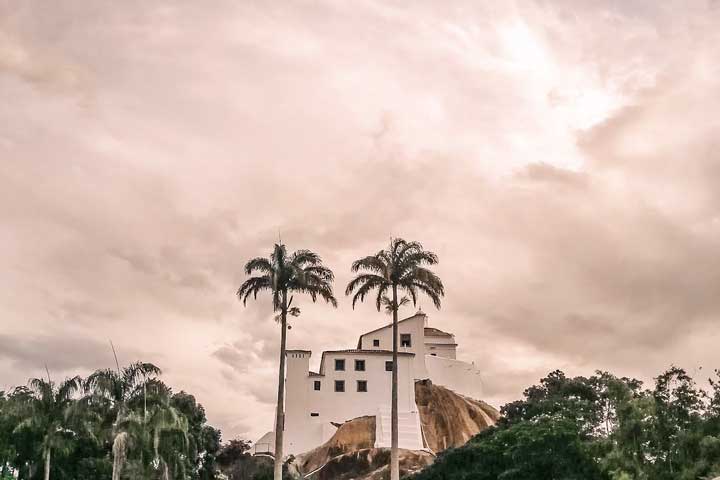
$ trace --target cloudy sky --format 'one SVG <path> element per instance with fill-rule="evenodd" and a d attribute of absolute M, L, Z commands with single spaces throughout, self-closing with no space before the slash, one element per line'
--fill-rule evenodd
<path fill-rule="evenodd" d="M 603 369 L 648 380 L 673 362 L 695 373 L 720 366 L 720 1 L 578 1 L 410 2 L 65 1 L 61 2 L 0 0 L 0 252 L 0 390 L 43 374 L 45 363 L 55 378 L 112 366 L 111 338 L 123 363 L 141 359 L 163 366 L 167 383 L 195 394 L 226 437 L 255 438 L 271 428 L 278 333 L 267 297 L 245 308 L 234 298 L 247 258 L 269 253 L 279 234 L 290 248 L 312 248 L 336 271 L 339 297 L 350 277 L 349 262 L 384 247 L 391 235 L 418 240 L 439 254 L 447 294 L 441 312 L 423 303 L 433 325 L 456 333 L 462 359 L 474 360 L 483 369 L 488 401 L 498 405 L 518 396 L 525 387 L 556 367 L 580 375 Z M 302 316 L 293 322 L 289 345 L 315 350 L 353 346 L 359 334 L 389 321 L 366 304 L 353 311 L 344 297 L 337 310 L 301 300 Z"/>

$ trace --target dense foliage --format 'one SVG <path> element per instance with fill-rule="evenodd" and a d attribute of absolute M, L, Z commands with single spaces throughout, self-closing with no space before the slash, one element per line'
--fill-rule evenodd
<path fill-rule="evenodd" d="M 695 480 L 720 476 L 720 383 L 711 379 L 709 392 L 699 388 L 684 370 L 673 367 L 656 378 L 654 388 L 644 390 L 641 382 L 599 371 L 595 376 L 569 378 L 557 370 L 524 392 L 524 399 L 507 404 L 502 408 L 503 418 L 497 426 L 476 436 L 465 446 L 445 452 L 433 466 L 415 476 L 413 480 L 532 480 L 543 479 L 566 480 Z"/>
<path fill-rule="evenodd" d="M 175 393 L 158 378 L 161 371 L 151 364 L 137 363 L 118 371 L 99 370 L 84 380 L 76 377 L 57 384 L 49 380 L 31 379 L 27 387 L 18 387 L 9 392 L 0 392 L 0 480 L 16 475 L 25 480 L 45 478 L 68 480 L 130 479 L 205 480 L 217 478 L 216 458 L 220 451 L 220 432 L 206 423 L 205 411 L 192 395 L 184 392 Z"/>

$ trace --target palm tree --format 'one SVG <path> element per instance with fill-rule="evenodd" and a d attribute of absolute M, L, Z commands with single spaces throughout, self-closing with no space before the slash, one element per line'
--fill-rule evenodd
<path fill-rule="evenodd" d="M 246 280 L 237 291 L 237 295 L 244 305 L 251 294 L 255 300 L 259 292 L 266 291 L 272 295 L 273 311 L 278 312 L 281 328 L 280 359 L 276 415 L 274 471 L 274 480 L 282 480 L 284 413 L 284 378 L 286 347 L 287 321 L 288 313 L 296 317 L 299 313 L 298 307 L 291 307 L 294 293 L 309 294 L 314 303 L 319 296 L 336 308 L 337 302 L 333 294 L 332 285 L 334 278 L 332 271 L 323 265 L 320 256 L 308 250 L 299 250 L 289 255 L 284 244 L 275 244 L 274 249 L 269 258 L 255 258 L 247 262 L 245 269 L 246 275 L 259 274 Z"/>
<path fill-rule="evenodd" d="M 123 445 L 122 449 L 118 448 L 116 455 L 122 455 L 124 461 L 128 448 L 132 446 L 134 450 L 140 452 L 140 460 L 133 477 L 151 478 L 151 470 L 157 471 L 162 480 L 176 478 L 176 473 L 180 472 L 179 478 L 187 478 L 184 471 L 185 465 L 184 461 L 188 450 L 188 419 L 171 404 L 172 392 L 161 380 L 154 378 L 147 381 L 142 389 L 137 389 L 127 403 L 127 407 L 117 420 L 118 442 Z"/>
<path fill-rule="evenodd" d="M 113 467 L 112 480 L 119 480 L 127 457 L 128 433 L 123 429 L 126 424 L 122 420 L 130 414 L 129 407 L 130 400 L 142 393 L 143 411 L 143 418 L 147 416 L 146 397 L 146 386 L 149 381 L 161 374 L 161 370 L 156 366 L 150 363 L 136 362 L 120 370 L 114 370 L 108 369 L 98 370 L 89 376 L 85 382 L 85 391 L 89 393 L 88 402 L 93 403 L 104 403 L 110 412 L 109 418 L 113 418 L 113 424 L 109 427 L 111 439 L 113 456 Z"/>
<path fill-rule="evenodd" d="M 53 381 L 36 378 L 30 379 L 24 406 L 29 409 L 23 421 L 18 424 L 15 430 L 29 430 L 38 432 L 41 438 L 41 450 L 44 461 L 44 480 L 50 480 L 51 456 L 53 451 L 61 451 L 67 449 L 69 442 L 73 435 L 73 431 L 69 427 L 74 402 L 73 395 L 80 389 L 82 381 L 78 376 L 64 380 L 57 387 Z"/>
<path fill-rule="evenodd" d="M 398 374 L 397 370 L 398 334 L 398 310 L 401 305 L 407 303 L 407 297 L 398 298 L 398 291 L 405 292 L 416 306 L 419 293 L 423 293 L 430 298 L 438 310 L 441 305 L 441 299 L 444 295 L 444 288 L 440 278 L 426 267 L 437 264 L 439 259 L 433 252 L 425 251 L 420 243 L 406 241 L 400 238 L 391 239 L 390 247 L 373 255 L 354 261 L 351 267 L 352 272 L 361 272 L 347 286 L 345 295 L 353 295 L 352 304 L 354 308 L 357 301 L 362 301 L 372 290 L 377 290 L 376 307 L 379 312 L 384 304 L 393 314 L 393 357 L 391 407 L 391 480 L 399 480 L 398 431 Z"/>

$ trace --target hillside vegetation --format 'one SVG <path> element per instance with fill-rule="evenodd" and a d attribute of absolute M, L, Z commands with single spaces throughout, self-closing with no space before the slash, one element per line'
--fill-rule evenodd
<path fill-rule="evenodd" d="M 600 372 L 593 376 L 569 378 L 559 371 L 554 372 L 524 392 L 524 399 L 507 404 L 501 410 L 503 417 L 496 426 L 480 433 L 463 446 L 445 451 L 432 466 L 413 476 L 412 480 L 532 480 L 544 479 L 565 480 L 695 480 L 720 476 L 720 388 L 717 371 L 708 391 L 698 388 L 692 378 L 682 369 L 673 367 L 656 378 L 654 388 L 644 389 L 641 382 Z"/>

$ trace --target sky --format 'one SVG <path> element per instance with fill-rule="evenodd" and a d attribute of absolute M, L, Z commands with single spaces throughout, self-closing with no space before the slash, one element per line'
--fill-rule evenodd
<path fill-rule="evenodd" d="M 441 311 L 421 300 L 431 325 L 455 333 L 461 357 L 482 369 L 487 401 L 497 406 L 519 397 L 524 389 L 555 368 L 583 376 L 600 369 L 649 381 L 673 363 L 701 379 L 720 366 L 720 8 L 718 0 L 430 2 L 358 1 L 265 2 L 153 0 L 51 2 L 0 0 L 0 293 L 0 391 L 49 372 L 54 379 L 114 366 L 111 339 L 123 365 L 136 360 L 155 362 L 172 388 L 194 393 L 226 440 L 236 437 L 255 439 L 272 427 L 279 337 L 268 296 L 244 306 L 235 298 L 248 258 L 269 254 L 280 237 L 289 249 L 312 248 L 336 274 L 337 309 L 297 297 L 303 315 L 292 321 L 289 346 L 314 350 L 311 366 L 318 364 L 321 350 L 354 347 L 358 336 L 390 321 L 370 303 L 353 308 L 344 294 L 352 260 L 385 248 L 391 236 L 420 241 L 440 257 L 436 271 L 447 287 Z"/>

